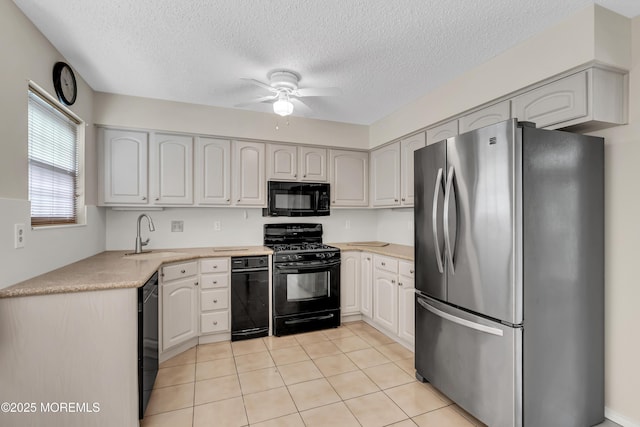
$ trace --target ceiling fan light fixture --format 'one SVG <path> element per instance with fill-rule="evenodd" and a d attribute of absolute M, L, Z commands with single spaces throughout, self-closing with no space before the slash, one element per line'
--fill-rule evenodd
<path fill-rule="evenodd" d="M 287 116 L 293 113 L 293 105 L 287 97 L 281 96 L 278 100 L 273 103 L 273 109 L 275 113 L 281 116 Z"/>

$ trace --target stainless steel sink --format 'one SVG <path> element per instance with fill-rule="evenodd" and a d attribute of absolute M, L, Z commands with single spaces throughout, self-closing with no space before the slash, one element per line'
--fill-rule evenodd
<path fill-rule="evenodd" d="M 187 253 L 177 252 L 160 251 L 156 252 L 152 251 L 147 251 L 149 252 L 144 252 L 136 254 L 132 253 L 125 254 L 124 259 L 137 260 L 147 260 L 177 256 L 187 255 Z"/>

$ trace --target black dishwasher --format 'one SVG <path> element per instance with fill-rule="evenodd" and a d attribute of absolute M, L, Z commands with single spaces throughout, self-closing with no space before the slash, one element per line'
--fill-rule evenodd
<path fill-rule="evenodd" d="M 158 370 L 158 359 L 159 355 L 158 338 L 158 274 L 156 273 L 145 283 L 144 287 L 138 288 L 138 377 L 139 399 L 139 418 L 142 419 L 150 397 Z"/>
<path fill-rule="evenodd" d="M 249 256 L 247 257 L 232 257 L 231 282 L 231 341 L 236 341 L 267 336 L 269 329 L 269 279 L 268 256 Z"/>

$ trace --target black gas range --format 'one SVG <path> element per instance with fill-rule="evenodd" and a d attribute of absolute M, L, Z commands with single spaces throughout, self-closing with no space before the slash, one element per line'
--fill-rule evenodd
<path fill-rule="evenodd" d="M 264 224 L 264 244 L 273 250 L 273 334 L 279 336 L 340 326 L 340 249 L 322 244 L 322 225 L 302 223 Z"/>

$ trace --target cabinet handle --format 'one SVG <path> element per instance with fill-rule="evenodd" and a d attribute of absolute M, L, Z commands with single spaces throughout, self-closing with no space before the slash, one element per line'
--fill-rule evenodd
<path fill-rule="evenodd" d="M 410 274 L 413 274 L 414 272 L 415 271 L 411 269 L 410 272 Z"/>
<path fill-rule="evenodd" d="M 227 202 L 230 202 L 230 199 L 226 199 Z"/>
<path fill-rule="evenodd" d="M 237 202 L 240 202 L 241 200 L 242 199 L 237 199 Z"/>
<path fill-rule="evenodd" d="M 213 269 L 217 269 L 217 265 L 215 265 L 214 264 Z"/>
<path fill-rule="evenodd" d="M 215 299 L 214 298 L 213 303 L 217 303 L 218 301 L 219 300 Z"/>
<path fill-rule="evenodd" d="M 143 196 L 142 199 L 143 201 L 147 199 L 147 198 Z"/>
<path fill-rule="evenodd" d="M 303 178 L 306 178 L 308 176 L 305 174 L 304 173 Z"/>
<path fill-rule="evenodd" d="M 369 257 L 368 257 L 365 259 L 369 261 L 372 259 Z"/>
<path fill-rule="evenodd" d="M 195 281 L 197 282 L 194 282 L 194 286 L 198 286 L 199 282 Z"/>
<path fill-rule="evenodd" d="M 160 199 L 161 198 L 157 197 L 156 196 L 155 201 L 159 201 Z"/>
<path fill-rule="evenodd" d="M 297 178 L 297 174 L 294 174 L 294 178 Z"/>
<path fill-rule="evenodd" d="M 213 281 L 213 284 L 217 284 L 218 282 L 217 281 Z"/>
<path fill-rule="evenodd" d="M 385 262 L 381 262 L 382 267 L 383 266 L 386 266 L 386 263 Z"/>
<path fill-rule="evenodd" d="M 403 283 L 402 282 L 398 282 L 399 287 L 400 286 L 403 286 Z"/>
<path fill-rule="evenodd" d="M 182 274 L 186 273 L 186 271 L 187 270 L 183 269 L 181 271 Z"/>
<path fill-rule="evenodd" d="M 405 198 L 400 199 L 404 202 L 405 200 Z"/>
<path fill-rule="evenodd" d="M 213 323 L 214 326 L 218 324 L 217 320 L 216 322 L 215 320 Z"/>
<path fill-rule="evenodd" d="M 394 199 L 395 202 L 398 202 L 398 199 Z"/>
<path fill-rule="evenodd" d="M 395 280 L 391 280 L 391 283 L 394 284 L 397 282 Z"/>

